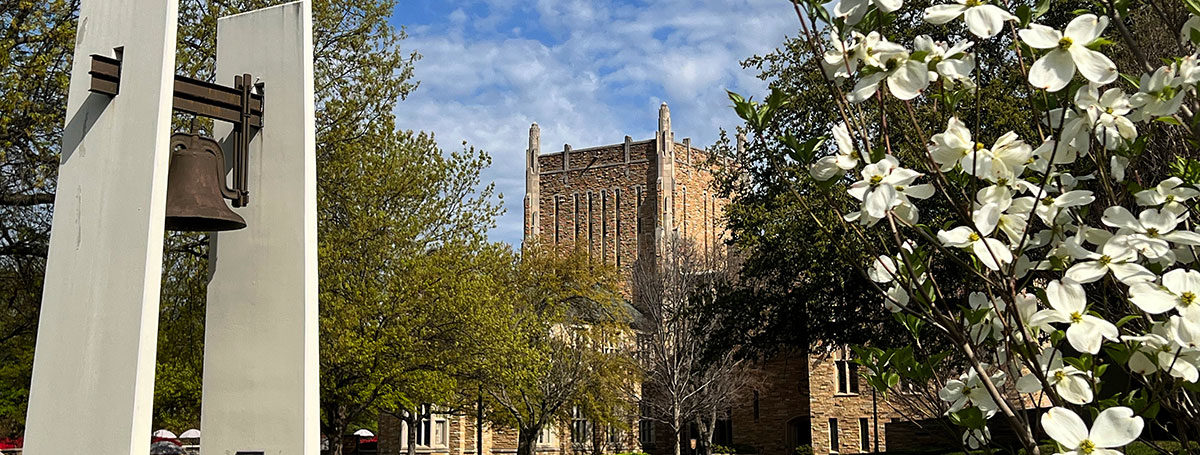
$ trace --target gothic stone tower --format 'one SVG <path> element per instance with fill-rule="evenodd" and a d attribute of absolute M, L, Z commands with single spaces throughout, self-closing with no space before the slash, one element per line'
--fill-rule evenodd
<path fill-rule="evenodd" d="M 540 128 L 535 124 L 531 126 L 526 161 L 526 191 L 524 213 L 525 242 L 535 241 L 545 244 L 586 248 L 593 256 L 615 265 L 627 274 L 639 258 L 653 258 L 669 234 L 689 238 L 698 247 L 708 251 L 723 243 L 724 229 L 720 215 L 729 200 L 716 197 L 711 188 L 712 175 L 703 166 L 707 156 L 705 151 L 692 147 L 690 138 L 675 143 L 668 106 L 664 103 L 660 107 L 656 138 L 635 141 L 627 135 L 622 143 L 577 149 L 565 144 L 561 152 L 542 154 L 540 150 Z"/>

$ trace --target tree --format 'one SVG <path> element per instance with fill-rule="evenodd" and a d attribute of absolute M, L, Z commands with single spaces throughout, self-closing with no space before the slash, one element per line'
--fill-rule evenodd
<path fill-rule="evenodd" d="M 66 107 L 66 88 L 75 33 L 77 0 L 4 2 L 0 7 L 0 386 L 0 437 L 18 436 L 23 429 L 38 318 L 45 259 L 58 162 L 58 154 Z"/>
<path fill-rule="evenodd" d="M 362 263 L 387 269 L 399 262 L 425 270 L 421 276 L 409 268 L 396 271 L 416 283 L 436 283 L 439 295 L 416 295 L 412 287 L 393 289 L 321 282 L 322 289 L 333 287 L 346 294 L 399 296 L 418 310 L 440 311 L 463 301 L 488 285 L 489 267 L 507 263 L 505 249 L 482 241 L 482 232 L 494 222 L 497 205 L 488 186 L 475 193 L 479 168 L 487 165 L 486 155 L 472 150 L 444 157 L 430 136 L 404 131 L 393 124 L 395 103 L 417 87 L 411 73 L 418 54 L 400 49 L 404 33 L 388 23 L 396 2 L 389 0 L 316 2 L 313 6 L 321 237 L 323 279 L 353 275 L 340 251 L 352 249 L 370 238 L 379 249 L 399 248 L 387 261 L 381 253 Z M 18 435 L 23 420 L 55 180 L 78 1 L 57 0 L 45 2 L 12 1 L 0 7 L 1 71 L 0 162 L 0 206 L 4 221 L 0 250 L 0 290 L 7 309 L 0 321 L 0 380 L 4 380 L 0 431 Z M 193 234 L 169 234 L 166 241 L 155 423 L 166 426 L 194 426 L 198 420 L 207 237 Z M 181 0 L 177 72 L 204 80 L 213 80 L 216 18 L 283 2 L 273 0 Z M 324 410 L 336 399 L 355 412 L 326 412 L 326 426 L 343 426 L 382 405 L 427 400 L 413 392 L 443 389 L 412 386 L 424 380 L 441 384 L 441 379 L 420 376 L 434 367 L 412 357 L 388 359 L 404 364 L 410 374 L 374 394 L 358 395 L 336 387 L 322 391 Z M 464 319 L 436 326 L 446 331 L 415 331 L 396 343 L 409 343 L 409 353 L 448 342 L 447 334 L 464 326 L 466 318 L 495 316 L 474 311 L 460 313 Z M 362 238 L 345 235 L 343 220 L 365 229 L 408 224 L 425 227 L 399 233 L 394 245 L 371 236 L 380 233 L 360 231 Z M 322 347 L 323 366 L 353 358 L 354 344 L 340 344 L 326 333 L 331 344 Z M 389 180 L 391 220 L 380 213 L 380 203 L 361 190 Z M 336 318 L 360 313 L 332 311 L 331 305 L 350 306 L 344 301 L 327 305 L 322 295 L 322 327 L 349 326 Z M 390 174 L 372 174 L 349 164 L 375 161 Z M 458 280 L 440 281 L 430 273 L 437 269 Z M 176 128 L 186 128 L 190 118 L 176 116 Z M 210 121 L 197 123 L 200 132 L 212 130 Z M 363 381 L 382 385 L 381 375 Z M 358 305 L 376 305 L 380 302 L 359 300 Z M 372 188 L 370 195 L 380 196 L 381 188 Z M 425 190 L 396 189 L 407 185 Z M 366 397 L 366 403 L 345 400 Z"/>
<path fill-rule="evenodd" d="M 888 314 L 868 311 L 880 303 L 865 274 L 855 272 L 867 257 L 863 248 L 849 248 L 844 239 L 855 234 L 840 223 L 839 206 L 827 203 L 830 196 L 844 202 L 850 196 L 843 194 L 828 195 L 817 183 L 805 178 L 810 163 L 798 161 L 788 145 L 813 146 L 822 156 L 836 149 L 829 132 L 839 114 L 839 104 L 824 76 L 821 57 L 813 57 L 807 39 L 794 37 L 786 39 L 772 52 L 743 60 L 742 68 L 757 71 L 780 105 L 754 129 L 749 122 L 737 133 L 749 139 L 739 149 L 724 132 L 712 148 L 713 164 L 736 163 L 718 173 L 718 189 L 733 202 L 725 210 L 732 243 L 745 255 L 738 285 L 724 290 L 719 304 L 712 307 L 728 321 L 723 339 L 754 354 L 765 355 L 786 347 L 806 349 L 822 341 L 826 346 L 870 343 L 885 346 L 904 345 L 907 335 Z M 995 95 L 1010 92 L 1021 83 L 1019 71 L 1003 57 L 1005 51 L 990 46 L 976 48 L 982 74 L 978 79 L 982 116 L 971 110 L 960 113 L 966 123 L 981 122 L 984 129 L 1034 134 L 1037 126 L 1028 121 L 1029 103 L 1024 99 L 999 100 Z M 962 29 L 927 23 L 922 18 L 924 7 L 935 2 L 918 0 L 884 19 L 865 19 L 880 32 L 894 38 L 911 40 L 920 35 L 935 34 L 951 41 L 965 37 Z M 898 104 L 859 103 L 853 107 L 863 118 L 884 119 L 896 136 L 893 153 L 905 157 L 924 149 L 908 139 L 918 134 Z M 944 113 L 925 103 L 912 106 L 918 120 L 945 123 Z M 949 213 L 935 208 L 923 214 L 925 222 L 933 226 L 944 221 Z M 955 266 L 937 263 L 944 273 L 955 274 Z M 994 39 L 1011 43 L 1004 34 Z"/>
<path fill-rule="evenodd" d="M 319 189 L 321 282 L 321 376 L 324 419 L 329 435 L 343 435 L 349 424 L 373 420 L 379 411 L 406 412 L 413 417 L 424 404 L 446 405 L 456 397 L 456 377 L 467 374 L 492 350 L 490 342 L 504 336 L 507 318 L 500 299 L 506 265 L 512 263 L 506 246 L 488 243 L 485 235 L 499 209 L 488 187 L 479 192 L 479 172 L 490 162 L 484 154 L 471 150 L 445 156 L 430 135 L 407 132 L 380 132 L 387 140 L 336 151 L 326 165 L 327 185 Z"/>
<path fill-rule="evenodd" d="M 826 220 L 846 230 L 843 245 L 868 251 L 869 261 L 853 264 L 919 346 L 923 325 L 951 345 L 964 362 L 960 377 L 945 379 L 939 395 L 970 449 L 989 444 L 988 420 L 1006 422 L 1028 454 L 1040 452 L 1035 430 L 1044 430 L 1063 452 L 1121 448 L 1138 439 L 1165 453 L 1151 438 L 1173 437 L 1186 448 L 1200 436 L 1195 405 L 1200 366 L 1200 315 L 1193 304 L 1199 278 L 1194 250 L 1200 239 L 1188 218 L 1196 212 L 1200 163 L 1190 157 L 1200 135 L 1195 118 L 1200 10 L 1191 4 L 1166 9 L 1154 2 L 946 4 L 917 8 L 843 0 L 830 7 L 819 2 L 792 2 L 801 26 L 801 42 L 833 105 L 818 133 L 771 129 L 772 117 L 790 95 L 776 92 L 763 104 L 731 96 L 755 141 L 792 160 L 772 163 L 787 180 L 816 185 L 812 193 L 840 216 Z M 858 350 L 873 388 L 896 391 L 902 380 L 939 370 L 940 358 L 902 350 Z M 960 16 L 973 36 L 950 51 L 928 36 L 906 37 L 889 34 L 882 26 L 913 14 L 957 32 L 934 31 L 937 38 L 964 35 Z M 1005 115 L 1015 106 L 1027 115 L 1007 133 Z M 1021 407 L 1052 406 L 1046 413 Z M 1002 386 L 1014 383 L 1017 393 L 1006 393 Z M 1144 35 L 1129 28 L 1147 27 Z"/>
<path fill-rule="evenodd" d="M 737 356 L 735 347 L 712 352 L 722 319 L 713 317 L 707 309 L 712 307 L 716 290 L 719 285 L 732 279 L 727 256 L 716 252 L 704 253 L 688 240 L 672 235 L 665 243 L 664 251 L 653 261 L 640 261 L 631 276 L 636 307 L 642 315 L 637 324 L 639 358 L 645 377 L 641 401 L 649 411 L 650 417 L 667 425 L 673 433 L 673 451 L 677 455 L 681 454 L 681 437 L 688 424 L 697 423 L 701 431 L 701 443 L 698 448 L 706 453 L 710 450 L 712 433 L 717 417 L 724 412 L 751 381 L 751 376 L 743 367 L 744 360 Z"/>
<path fill-rule="evenodd" d="M 592 261 L 585 251 L 558 249 L 529 244 L 524 246 L 510 289 L 517 339 L 511 354 L 496 357 L 491 369 L 494 375 L 482 384 L 494 411 L 490 416 L 491 421 L 518 429 L 517 455 L 533 455 L 539 433 L 548 426 L 569 419 L 576 408 L 593 419 L 615 421 L 615 416 L 629 415 L 630 397 L 622 392 L 636 382 L 637 375 L 630 356 L 629 314 L 617 289 L 616 272 L 608 265 Z"/>

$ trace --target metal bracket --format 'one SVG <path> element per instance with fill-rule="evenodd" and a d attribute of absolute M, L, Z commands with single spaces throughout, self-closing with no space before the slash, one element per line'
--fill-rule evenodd
<path fill-rule="evenodd" d="M 264 98 L 261 92 L 263 83 L 255 84 L 249 73 L 234 77 L 234 87 L 228 87 L 179 75 L 174 75 L 173 110 L 232 123 L 234 127 L 232 140 L 234 149 L 233 153 L 234 191 L 237 196 L 231 198 L 234 207 L 242 207 L 248 204 L 247 176 L 249 128 L 261 128 L 264 105 Z M 119 94 L 121 74 L 121 59 L 92 53 L 89 73 L 91 77 L 90 92 L 115 97 Z M 256 86 L 260 93 L 255 93 Z"/>

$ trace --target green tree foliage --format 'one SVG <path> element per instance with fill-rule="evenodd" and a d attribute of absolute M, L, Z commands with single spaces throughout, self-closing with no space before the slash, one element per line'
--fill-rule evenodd
<path fill-rule="evenodd" d="M 591 260 L 585 251 L 558 249 L 536 245 L 525 245 L 510 285 L 516 339 L 509 354 L 495 356 L 490 368 L 491 376 L 482 384 L 491 408 L 497 409 L 489 417 L 492 422 L 518 429 L 518 455 L 532 455 L 538 435 L 546 425 L 569 421 L 572 410 L 577 408 L 596 424 L 627 425 L 632 411 L 631 389 L 637 382 L 636 366 L 631 357 L 633 339 L 629 327 L 629 311 L 618 290 L 616 272 L 611 266 Z"/>
<path fill-rule="evenodd" d="M 0 2 L 0 437 L 16 436 L 23 428 L 42 283 L 61 137 L 66 107 L 66 88 L 69 78 L 70 56 L 75 34 L 75 13 L 79 0 L 17 0 Z"/>
<path fill-rule="evenodd" d="M 397 130 L 370 147 L 345 149 L 326 164 L 328 184 L 319 189 L 321 282 L 321 378 L 324 421 L 329 434 L 344 434 L 350 424 L 370 425 L 378 412 L 416 411 L 423 404 L 451 405 L 461 397 L 456 379 L 472 376 L 497 339 L 504 337 L 507 314 L 500 298 L 512 259 L 507 247 L 488 243 L 485 235 L 499 209 L 489 188 L 477 193 L 480 170 L 490 162 L 484 154 L 471 150 L 444 156 L 430 135 Z"/>
<path fill-rule="evenodd" d="M 717 157 L 731 157 L 736 165 L 723 170 L 717 186 L 733 199 L 726 213 L 733 244 L 746 254 L 740 282 L 725 289 L 714 309 L 727 319 L 725 345 L 745 346 L 762 355 L 787 346 L 806 348 L 814 343 L 887 345 L 905 343 L 908 337 L 886 312 L 874 311 L 882 304 L 875 286 L 863 275 L 861 265 L 871 262 L 864 250 L 849 248 L 845 240 L 852 235 L 837 219 L 843 215 L 829 199 L 846 199 L 846 194 L 831 194 L 808 177 L 808 159 L 835 151 L 828 132 L 838 122 L 840 109 L 852 109 L 856 116 L 873 120 L 870 130 L 886 123 L 896 139 L 889 143 L 872 144 L 874 154 L 889 150 L 904 160 L 926 152 L 922 139 L 906 111 L 911 108 L 922 124 L 946 124 L 944 105 L 962 102 L 967 93 L 942 90 L 935 83 L 927 100 L 911 104 L 892 99 L 877 103 L 874 99 L 848 107 L 836 103 L 806 40 L 788 37 L 774 52 L 744 60 L 742 66 L 759 72 L 759 78 L 767 82 L 771 96 L 758 105 L 763 112 L 772 112 L 767 118 L 738 113 L 749 118 L 741 132 L 746 135 L 745 149 L 739 152 L 724 133 L 713 148 Z M 1000 97 L 998 93 L 1027 93 L 1018 65 L 989 65 L 981 66 L 977 80 L 981 110 L 967 113 L 961 120 L 973 125 L 984 120 L 982 142 L 989 143 L 1010 129 L 1025 137 L 1035 136 L 1038 125 L 1027 117 L 1032 102 L 1026 96 Z M 931 2 L 918 0 L 898 16 L 881 21 L 873 15 L 865 18 L 890 37 L 908 39 L 923 34 L 969 39 L 921 20 L 920 13 Z M 923 212 L 922 224 L 941 225 L 949 213 Z M 979 62 L 1014 60 L 1016 55 L 980 55 Z M 935 268 L 951 277 L 956 273 L 949 264 L 934 264 Z M 1001 34 L 996 39 L 1011 43 L 1013 37 Z M 731 93 L 735 101 L 751 102 Z M 777 107 L 764 109 L 772 99 Z M 991 47 L 980 52 L 998 52 Z"/>
<path fill-rule="evenodd" d="M 348 1 L 314 1 L 315 86 L 317 111 L 322 339 L 322 399 L 326 430 L 336 437 L 349 423 L 368 423 L 377 409 L 448 400 L 456 386 L 453 377 L 466 374 L 487 344 L 506 333 L 495 326 L 504 318 L 492 287 L 511 274 L 512 254 L 507 248 L 486 242 L 483 232 L 493 224 L 500 205 L 490 186 L 479 187 L 479 170 L 490 163 L 485 153 L 469 149 L 453 154 L 442 153 L 430 135 L 402 130 L 394 124 L 393 108 L 418 85 L 411 77 L 417 54 L 400 49 L 404 33 L 387 23 L 396 4 L 393 0 Z M 0 299 L 5 307 L 0 322 L 0 436 L 18 434 L 22 428 L 61 137 L 78 1 L 19 1 L 0 4 L 0 157 L 0 220 Z M 168 234 L 165 246 L 155 425 L 177 429 L 198 426 L 207 254 L 207 237 L 194 234 Z M 176 72 L 213 81 L 216 23 L 218 17 L 282 3 L 278 0 L 181 0 Z M 186 129 L 192 119 L 177 116 L 176 129 Z M 195 122 L 201 133 L 211 129 L 211 121 Z"/>

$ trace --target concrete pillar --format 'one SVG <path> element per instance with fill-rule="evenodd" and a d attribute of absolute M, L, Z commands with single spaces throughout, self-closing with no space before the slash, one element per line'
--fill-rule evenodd
<path fill-rule="evenodd" d="M 526 155 L 526 184 L 525 207 L 525 224 L 526 228 L 525 239 L 527 241 L 540 236 L 540 170 L 538 159 L 540 152 L 540 129 L 536 122 L 530 126 L 529 137 L 529 143 Z"/>
<path fill-rule="evenodd" d="M 239 451 L 261 451 L 269 455 L 318 455 L 319 447 L 317 259 L 315 127 L 311 4 L 303 0 L 219 19 L 217 35 L 217 80 L 228 85 L 237 74 L 249 73 L 265 84 L 263 127 L 252 139 L 248 154 L 249 205 L 235 210 L 246 219 L 248 228 L 216 234 L 210 254 L 212 277 L 208 288 L 201 418 L 202 450 L 205 455 L 230 455 Z M 217 137 L 229 135 L 232 126 L 218 121 Z M 328 435 L 335 440 L 342 435 Z"/>
<path fill-rule="evenodd" d="M 104 455 L 146 454 L 149 450 L 154 380 L 176 40 L 177 0 L 82 0 L 80 7 L 61 157 L 26 424 L 24 454 L 55 455 L 85 452 Z M 89 92 L 90 53 L 123 58 L 119 94 L 112 98 Z"/>

